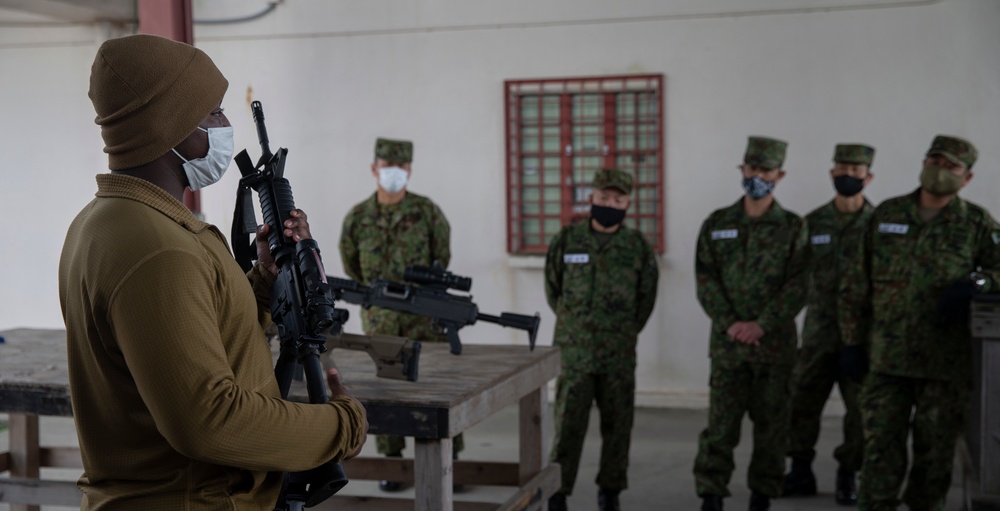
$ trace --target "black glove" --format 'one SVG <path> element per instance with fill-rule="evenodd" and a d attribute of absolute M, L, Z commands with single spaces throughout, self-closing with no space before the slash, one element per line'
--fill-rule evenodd
<path fill-rule="evenodd" d="M 868 361 L 866 346 L 857 345 L 843 346 L 840 352 L 840 372 L 854 382 L 860 384 L 868 372 Z"/>
<path fill-rule="evenodd" d="M 935 318 L 935 327 L 946 328 L 961 324 L 967 324 L 969 320 L 970 303 L 973 296 L 978 292 L 979 288 L 975 282 L 967 277 L 951 284 L 945 288 L 938 303 Z"/>

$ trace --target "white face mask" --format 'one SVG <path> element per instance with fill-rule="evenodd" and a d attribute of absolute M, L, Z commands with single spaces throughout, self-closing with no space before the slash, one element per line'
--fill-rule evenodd
<path fill-rule="evenodd" d="M 407 171 L 399 167 L 383 167 L 378 169 L 379 177 L 378 179 L 379 185 L 383 190 L 391 194 L 398 193 L 406 187 L 408 179 Z"/>
<path fill-rule="evenodd" d="M 197 128 L 208 133 L 208 151 L 205 157 L 187 160 L 174 149 L 171 150 L 185 162 L 183 166 L 191 190 L 195 191 L 215 183 L 219 181 L 227 170 L 232 159 L 234 143 L 232 126 L 213 128 Z"/>

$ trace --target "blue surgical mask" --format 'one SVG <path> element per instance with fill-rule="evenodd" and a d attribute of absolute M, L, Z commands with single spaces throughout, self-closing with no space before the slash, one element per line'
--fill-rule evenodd
<path fill-rule="evenodd" d="M 193 191 L 206 187 L 219 181 L 227 170 L 232 159 L 234 146 L 233 127 L 204 128 L 197 127 L 208 134 L 208 151 L 205 157 L 189 160 L 185 159 L 175 149 L 171 150 L 184 161 L 183 168 L 188 180 L 189 187 Z"/>
<path fill-rule="evenodd" d="M 775 186 L 775 182 L 768 182 L 757 176 L 750 178 L 744 178 L 742 181 L 742 185 L 748 196 L 755 200 L 762 199 L 772 192 Z"/>

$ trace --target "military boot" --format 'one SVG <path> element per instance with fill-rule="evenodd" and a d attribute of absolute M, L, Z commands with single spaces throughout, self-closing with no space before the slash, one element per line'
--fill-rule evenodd
<path fill-rule="evenodd" d="M 397 492 L 402 490 L 404 486 L 402 482 L 387 480 L 381 480 L 378 485 L 379 489 L 386 492 Z M 387 458 L 401 458 L 403 454 L 399 453 L 391 453 L 386 455 Z"/>
<path fill-rule="evenodd" d="M 610 489 L 600 488 L 598 494 L 598 505 L 599 511 L 620 511 L 619 501 L 618 497 L 619 491 Z"/>
<path fill-rule="evenodd" d="M 770 498 L 766 495 L 754 491 L 751 495 L 749 506 L 749 511 L 768 511 L 770 508 Z"/>
<path fill-rule="evenodd" d="M 548 502 L 548 511 L 567 511 L 566 494 L 561 492 L 557 492 L 551 496 Z"/>
<path fill-rule="evenodd" d="M 701 511 L 723 511 L 723 497 L 716 495 L 702 495 L 703 501 Z"/>
<path fill-rule="evenodd" d="M 816 495 L 817 491 L 816 479 L 811 469 L 811 463 L 806 460 L 792 458 L 792 470 L 785 477 L 784 482 L 783 495 L 788 496 L 799 495 L 803 496 Z"/>
<path fill-rule="evenodd" d="M 854 506 L 857 502 L 856 487 L 855 472 L 850 470 L 839 468 L 837 474 L 836 483 L 835 500 L 839 505 L 848 506 Z"/>

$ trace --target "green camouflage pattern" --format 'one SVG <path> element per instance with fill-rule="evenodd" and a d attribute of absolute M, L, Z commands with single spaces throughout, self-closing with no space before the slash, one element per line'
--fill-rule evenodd
<path fill-rule="evenodd" d="M 840 353 L 817 350 L 814 346 L 803 346 L 800 351 L 792 382 L 792 400 L 788 438 L 788 457 L 812 462 L 816 456 L 815 447 L 820 434 L 823 409 L 835 383 L 838 387 L 845 410 L 842 425 L 843 442 L 833 450 L 833 456 L 840 468 L 857 472 L 861 469 L 863 457 L 863 433 L 859 400 L 860 385 L 840 373 Z"/>
<path fill-rule="evenodd" d="M 345 271 L 350 278 L 368 286 L 376 279 L 385 279 L 402 283 L 405 268 L 415 265 L 430 265 L 436 261 L 446 268 L 450 261 L 450 226 L 442 211 L 428 198 L 407 191 L 402 201 L 394 205 L 379 205 L 375 194 L 353 207 L 344 220 L 339 245 L 341 258 Z M 379 334 L 404 337 L 423 342 L 446 342 L 446 338 L 432 327 L 432 319 L 375 307 L 361 310 L 362 329 L 366 335 Z M 402 450 L 405 445 L 403 437 L 376 436 L 378 453 L 393 454 Z M 459 435 L 452 446 L 456 453 L 463 449 L 462 439 Z"/>
<path fill-rule="evenodd" d="M 771 209 L 758 218 L 751 218 L 743 212 L 742 199 L 733 205 L 713 212 L 702 226 L 698 241 L 695 266 L 698 301 L 712 321 L 709 349 L 711 358 L 736 362 L 755 362 L 793 366 L 798 339 L 794 318 L 802 308 L 806 299 L 807 233 L 803 220 L 797 215 L 784 209 L 775 201 Z M 757 321 L 765 332 L 759 347 L 749 346 L 730 339 L 725 331 L 737 321 Z"/>
<path fill-rule="evenodd" d="M 748 143 L 744 157 L 744 163 L 748 165 L 769 169 L 781 168 L 786 155 L 787 146 L 787 142 L 781 140 L 757 136 L 752 136 L 748 138 Z"/>
<path fill-rule="evenodd" d="M 633 424 L 634 409 L 635 369 L 611 373 L 587 373 L 576 371 L 562 371 L 557 379 L 554 409 L 555 421 L 554 427 L 555 433 L 550 461 L 561 466 L 561 486 L 559 491 L 568 495 L 572 493 L 577 476 L 592 405 L 595 401 L 600 415 L 601 449 L 598 473 L 594 482 L 601 488 L 620 491 L 627 488 L 627 471 L 631 432 Z"/>
<path fill-rule="evenodd" d="M 703 223 L 697 246 L 695 267 L 698 300 L 712 321 L 710 340 L 711 370 L 709 424 L 699 437 L 699 450 L 693 469 L 698 495 L 729 496 L 728 485 L 734 466 L 732 453 L 739 441 L 742 417 L 748 413 L 754 424 L 754 449 L 748 472 L 748 484 L 752 490 L 774 497 L 779 496 L 782 488 L 790 392 L 790 381 L 797 341 L 794 318 L 803 306 L 806 292 L 806 230 L 800 217 L 785 210 L 775 201 L 770 209 L 756 219 L 744 214 L 742 199 L 731 206 L 717 210 Z M 765 332 L 757 348 L 728 338 L 726 331 L 736 321 L 757 321 Z"/>
<path fill-rule="evenodd" d="M 1000 264 L 1000 225 L 982 208 L 956 196 L 930 221 L 921 221 L 918 211 L 920 189 L 908 195 L 889 199 L 877 207 L 870 220 L 860 251 L 863 263 L 848 270 L 841 290 L 839 323 L 845 345 L 868 345 L 871 370 L 860 391 L 865 443 L 859 503 L 861 509 L 878 510 L 896 509 L 907 464 L 907 437 L 911 429 L 913 459 L 903 500 L 914 509 L 941 509 L 949 484 L 956 440 L 965 427 L 971 378 L 971 335 L 967 324 L 939 327 L 935 325 L 936 308 L 945 288 L 979 267 L 988 280 L 985 291 L 995 290 Z"/>
<path fill-rule="evenodd" d="M 845 269 L 861 264 L 858 251 L 874 207 L 866 200 L 860 212 L 847 215 L 838 212 L 832 201 L 808 214 L 806 218 L 809 240 L 807 255 L 809 281 L 806 316 L 802 334 L 802 345 L 798 353 L 794 379 L 788 455 L 793 458 L 811 461 L 815 458 L 815 447 L 820 432 L 822 411 L 834 384 L 838 384 L 846 412 L 843 421 L 843 443 L 834 450 L 834 457 L 842 468 L 855 471 L 860 470 L 863 447 L 860 418 L 857 397 L 860 386 L 840 374 L 840 351 L 843 345 L 839 334 L 837 298 Z"/>
<path fill-rule="evenodd" d="M 711 365 L 709 423 L 699 436 L 699 448 L 693 470 L 698 495 L 730 496 L 728 485 L 734 468 L 733 451 L 739 442 L 743 417 L 747 413 L 753 423 L 753 451 L 747 473 L 747 484 L 750 489 L 773 498 L 781 495 L 785 465 L 784 459 L 787 442 L 789 387 L 792 367 L 787 365 L 738 362 L 712 358 Z"/>
<path fill-rule="evenodd" d="M 833 161 L 840 163 L 863 164 L 872 165 L 875 154 L 875 148 L 862 144 L 836 144 Z"/>
<path fill-rule="evenodd" d="M 858 508 L 867 511 L 895 511 L 903 502 L 912 510 L 944 511 L 951 480 L 957 438 L 964 432 L 970 405 L 970 386 L 967 382 L 947 381 L 892 376 L 872 372 L 864 381 L 861 396 L 862 416 L 865 442 L 863 472 L 858 493 Z M 908 449 L 907 440 L 912 426 L 914 456 L 901 502 L 899 495 L 909 464 L 907 458 Z"/>
<path fill-rule="evenodd" d="M 412 162 L 413 146 L 411 141 L 394 140 L 382 138 L 377 138 L 374 152 L 376 158 L 386 160 L 387 162 L 401 164 Z"/>
<path fill-rule="evenodd" d="M 602 444 L 598 485 L 610 489 L 623 489 L 627 487 L 628 452 L 633 416 L 637 338 L 653 311 L 659 275 L 656 258 L 651 247 L 640 232 L 623 226 L 602 245 L 586 220 L 564 227 L 550 242 L 545 264 L 545 290 L 548 303 L 557 315 L 553 344 L 561 348 L 562 370 L 557 382 L 555 410 L 555 439 L 550 459 L 562 467 L 562 492 L 571 493 L 575 481 L 592 404 L 595 400 L 600 411 Z"/>
<path fill-rule="evenodd" d="M 889 199 L 878 206 L 870 219 L 864 241 L 859 247 L 861 264 L 852 265 L 844 274 L 839 301 L 841 314 L 838 319 L 843 342 L 848 345 L 870 344 L 870 370 L 888 375 L 956 381 L 968 379 L 971 369 L 970 333 L 967 324 L 941 328 L 934 324 L 938 302 L 945 288 L 956 281 L 965 278 L 979 266 L 988 279 L 986 291 L 994 290 L 1000 276 L 1000 227 L 985 209 L 956 196 L 937 216 L 925 223 L 918 215 L 919 189 L 908 195 Z"/>
<path fill-rule="evenodd" d="M 615 372 L 634 366 L 636 338 L 653 311 L 659 274 L 655 254 L 641 233 L 622 225 L 617 233 L 602 247 L 589 226 L 590 220 L 584 220 L 565 227 L 550 241 L 545 264 L 545 290 L 548 303 L 557 316 L 553 344 L 560 347 L 563 361 L 562 370 L 579 371 L 590 373 Z"/>
<path fill-rule="evenodd" d="M 954 136 L 938 135 L 932 142 L 930 149 L 926 153 L 927 156 L 938 154 L 943 156 L 953 163 L 958 165 L 962 165 L 967 168 L 971 168 L 977 159 L 978 155 L 977 149 L 971 142 Z"/>
<path fill-rule="evenodd" d="M 617 169 L 603 169 L 596 171 L 592 183 L 593 190 L 613 188 L 618 190 L 625 194 L 630 194 L 633 186 L 633 177 L 627 173 Z"/>

